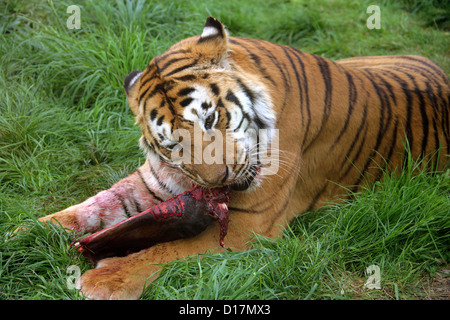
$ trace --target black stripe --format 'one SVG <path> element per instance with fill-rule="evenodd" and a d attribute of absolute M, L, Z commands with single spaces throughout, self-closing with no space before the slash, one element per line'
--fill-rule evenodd
<path fill-rule="evenodd" d="M 141 172 L 139 168 L 137 171 L 137 172 L 141 180 L 149 194 L 151 194 L 153 198 L 161 202 L 164 202 L 164 200 L 157 196 L 150 188 L 147 184 L 143 177 L 142 173 Z M 151 167 L 150 163 L 149 166 Z"/>
<path fill-rule="evenodd" d="M 447 153 L 450 153 L 449 146 L 450 148 L 450 119 L 449 115 L 450 109 L 449 110 L 450 102 L 450 92 L 447 96 L 447 100 L 446 102 L 443 98 L 442 103 L 444 112 L 443 113 L 443 120 L 442 127 L 443 127 L 446 140 L 447 144 Z"/>
<path fill-rule="evenodd" d="M 418 97 L 419 101 L 419 110 L 421 115 L 423 136 L 422 139 L 420 157 L 424 157 L 426 153 L 426 149 L 428 141 L 429 128 L 429 124 L 428 117 L 426 111 L 426 106 L 424 98 L 422 94 L 422 92 L 419 88 L 416 82 L 414 77 L 408 74 L 406 74 L 412 82 L 414 89 L 412 92 Z"/>
<path fill-rule="evenodd" d="M 262 200 L 257 203 L 252 205 L 252 208 L 246 208 L 246 209 L 230 206 L 228 207 L 230 211 L 244 212 L 251 213 L 255 213 L 257 214 L 266 212 L 280 202 L 274 201 L 267 201 L 267 199 L 263 197 Z M 277 213 L 277 215 L 285 210 L 287 206 L 290 202 L 290 194 L 285 198 L 285 202 Z M 273 199 L 278 198 L 283 198 L 278 194 L 285 192 L 285 188 L 279 187 L 272 196 Z M 286 179 L 292 179 L 296 177 L 296 175 L 291 175 Z M 261 209 L 252 209 L 262 206 L 260 205 L 265 205 L 265 207 Z M 288 192 L 292 195 L 293 189 Z M 273 223 L 274 223 L 278 220 L 274 218 Z"/>
<path fill-rule="evenodd" d="M 434 117 L 433 119 L 433 127 L 435 135 L 435 151 L 438 151 L 440 147 L 440 140 L 439 138 L 437 126 Z M 435 165 L 433 169 L 432 167 L 432 171 L 438 170 L 439 164 L 439 157 L 438 155 L 434 155 L 435 157 Z M 446 154 L 445 152 L 444 154 Z"/>
<path fill-rule="evenodd" d="M 310 204 L 307 208 L 306 211 L 311 211 L 313 209 L 320 197 L 325 191 L 328 184 L 328 182 L 326 182 L 322 188 L 318 191 L 312 200 Z"/>
<path fill-rule="evenodd" d="M 255 66 L 264 78 L 268 80 L 276 87 L 276 83 L 267 72 L 266 68 L 262 65 L 261 61 L 258 55 L 257 55 L 245 45 L 239 41 L 243 41 L 243 39 L 235 38 L 229 38 L 229 42 L 239 46 L 245 50 L 249 56 L 250 60 L 253 61 L 253 62 Z"/>
<path fill-rule="evenodd" d="M 176 114 L 175 109 L 172 103 L 172 101 L 175 99 L 167 97 L 167 93 L 168 92 L 164 91 L 163 92 L 165 98 L 165 102 L 166 100 L 168 105 L 170 112 L 171 110 L 171 113 L 175 118 Z M 163 102 L 162 100 L 161 104 L 161 106 Z"/>
<path fill-rule="evenodd" d="M 161 99 L 158 109 L 159 109 L 163 108 L 166 104 L 166 100 L 165 99 Z"/>
<path fill-rule="evenodd" d="M 227 94 L 225 98 L 226 100 L 231 102 L 235 104 L 243 111 L 243 108 L 239 100 L 230 89 L 228 89 Z"/>
<path fill-rule="evenodd" d="M 226 166 L 226 170 L 224 178 L 222 179 L 220 183 L 223 184 L 226 182 L 229 176 L 229 171 L 228 166 Z"/>
<path fill-rule="evenodd" d="M 412 56 L 400 56 L 404 59 L 406 59 L 420 63 L 424 65 L 433 70 L 435 74 L 439 74 L 442 78 L 443 81 L 447 83 L 448 79 L 444 72 L 442 71 L 440 67 L 430 60 L 425 61 Z M 432 64 L 428 63 L 430 62 L 434 63 Z"/>
<path fill-rule="evenodd" d="M 437 99 L 438 101 L 438 97 L 433 89 L 434 86 L 431 86 L 429 81 L 424 81 L 424 82 L 426 86 L 426 90 L 427 96 L 431 104 L 431 110 L 433 113 L 433 118 L 436 119 L 440 119 L 441 117 L 441 111 L 438 104 Z M 436 90 L 439 91 L 439 89 Z"/>
<path fill-rule="evenodd" d="M 153 148 L 145 137 L 144 135 L 142 141 L 143 141 L 145 145 L 148 150 L 152 150 Z"/>
<path fill-rule="evenodd" d="M 348 93 L 348 105 L 347 114 L 343 128 L 342 128 L 334 142 L 330 148 L 329 152 L 331 152 L 340 140 L 346 131 L 348 127 L 349 122 L 353 112 L 355 101 L 356 103 L 357 95 L 357 90 L 354 83 L 353 79 L 350 73 L 345 70 L 344 71 L 345 75 L 346 73 L 347 79 L 349 92 Z"/>
<path fill-rule="evenodd" d="M 424 77 L 424 82 L 427 88 L 427 95 L 431 102 L 432 109 L 434 116 L 432 120 L 434 127 L 436 119 L 440 119 L 442 128 L 446 138 L 447 146 L 450 142 L 449 132 L 448 109 L 444 106 L 446 105 L 445 100 L 442 95 L 443 92 L 440 80 L 435 78 L 436 72 L 431 71 L 427 68 L 411 64 L 401 64 L 396 66 L 395 70 L 401 73 L 410 79 L 412 79 L 411 71 L 414 71 Z M 411 153 L 413 153 L 412 133 L 409 127 L 407 138 L 410 142 Z M 435 145 L 440 145 L 440 140 L 436 131 L 434 137 Z M 415 93 L 420 93 L 416 96 L 422 95 L 422 91 L 417 90 L 407 90 Z M 424 111 L 420 110 L 422 117 L 422 124 L 424 121 Z M 390 72 L 387 73 L 392 77 L 400 78 Z M 422 155 L 424 148 L 423 149 L 424 142 L 422 139 L 421 152 Z M 405 81 L 401 80 L 406 86 L 407 86 Z M 412 81 L 416 87 L 415 81 Z"/>
<path fill-rule="evenodd" d="M 150 114 L 150 117 L 152 121 L 156 119 L 157 115 L 158 114 L 157 109 L 153 109 Z"/>
<path fill-rule="evenodd" d="M 231 117 L 231 113 L 225 108 L 221 99 L 219 99 L 217 105 L 217 107 L 223 107 L 225 111 L 226 115 L 227 122 L 226 125 L 226 129 L 229 129 L 230 125 Z"/>
<path fill-rule="evenodd" d="M 248 154 L 246 152 L 244 161 L 245 160 L 243 164 L 238 164 L 234 167 L 235 171 L 235 177 L 240 177 L 247 168 L 248 166 L 247 160 L 247 156 Z M 236 171 L 236 168 L 237 166 L 238 168 Z M 236 160 L 238 160 L 237 158 Z M 238 166 L 240 166 L 239 168 Z"/>
<path fill-rule="evenodd" d="M 187 88 L 185 88 L 178 91 L 177 96 L 185 96 L 189 94 L 194 91 L 195 91 L 195 88 L 189 87 Z"/>
<path fill-rule="evenodd" d="M 162 116 L 158 118 L 157 123 L 158 126 L 160 126 L 164 120 L 165 116 L 163 114 Z"/>
<path fill-rule="evenodd" d="M 150 62 L 147 67 L 143 72 L 140 78 L 143 79 L 152 71 L 155 71 L 156 69 Z"/>
<path fill-rule="evenodd" d="M 247 209 L 241 208 L 230 206 L 228 206 L 228 209 L 231 211 L 241 212 L 254 213 L 260 213 L 265 212 L 262 210 Z M 276 203 L 274 202 L 269 206 L 272 206 Z"/>
<path fill-rule="evenodd" d="M 303 95 L 301 83 L 299 74 L 295 64 L 291 56 L 291 52 L 288 52 L 288 50 L 293 48 L 282 46 L 282 48 L 286 56 L 290 62 L 292 70 L 293 70 L 296 78 L 298 90 L 299 92 L 299 104 L 301 116 L 302 125 L 304 128 L 304 116 L 302 98 L 303 100 Z"/>
<path fill-rule="evenodd" d="M 251 105 L 251 108 L 254 114 L 254 118 L 253 120 L 259 129 L 263 129 L 267 128 L 267 125 L 263 122 L 259 116 L 258 112 L 255 108 L 254 103 L 256 98 L 256 94 L 246 85 L 243 83 L 241 79 L 237 78 L 236 77 L 236 81 L 237 81 L 240 88 L 244 93 L 250 101 Z"/>
<path fill-rule="evenodd" d="M 158 183 L 160 187 L 164 189 L 169 193 L 173 195 L 173 193 L 164 182 L 160 180 L 159 176 L 158 176 L 156 171 L 154 169 L 149 162 L 149 166 L 152 174 L 154 176 Z"/>
<path fill-rule="evenodd" d="M 274 56 L 274 52 L 266 48 L 266 46 L 273 46 L 272 49 L 276 46 L 281 47 L 281 46 L 263 41 L 254 39 L 246 38 L 241 38 L 248 42 L 253 44 L 254 48 L 262 52 L 264 56 L 272 62 L 274 66 L 278 69 L 283 79 L 283 83 L 282 90 L 284 91 L 282 96 L 284 97 L 283 101 L 280 108 L 276 126 L 277 126 L 286 105 L 288 97 L 288 92 L 291 86 L 290 83 L 290 77 L 287 77 L 286 73 L 284 69 L 284 65 L 278 58 Z M 276 83 L 273 84 L 278 87 Z"/>
<path fill-rule="evenodd" d="M 371 82 L 380 101 L 380 115 L 379 126 L 375 145 L 365 164 L 358 180 L 357 185 L 361 182 L 366 173 L 368 169 L 370 164 L 379 153 L 379 148 L 381 144 L 382 140 L 389 125 L 391 119 L 387 119 L 385 125 L 385 115 L 384 115 L 386 107 L 385 103 L 388 102 L 385 98 L 384 92 L 372 78 L 370 75 L 366 78 Z"/>
<path fill-rule="evenodd" d="M 343 165 L 347 159 L 349 163 L 346 170 L 343 172 L 337 181 L 338 183 L 342 181 L 347 175 L 350 171 L 351 169 L 355 169 L 359 172 L 360 172 L 359 168 L 356 167 L 356 163 L 360 157 L 362 150 L 365 145 L 366 137 L 367 137 L 368 127 L 365 127 L 364 133 L 362 137 L 358 148 L 352 159 L 350 160 L 346 157 L 342 163 L 341 167 L 343 170 Z M 353 185 L 357 184 L 361 181 L 362 177 L 363 176 L 359 176 L 358 179 L 358 183 L 354 183 Z"/>
<path fill-rule="evenodd" d="M 319 134 L 322 129 L 325 123 L 328 119 L 330 114 L 333 89 L 330 68 L 329 66 L 330 62 L 319 56 L 313 56 L 317 61 L 325 86 L 324 110 L 323 111 L 321 127 L 319 130 Z"/>
<path fill-rule="evenodd" d="M 413 135 L 411 126 L 412 110 L 412 105 L 413 101 L 411 93 L 411 91 L 406 81 L 397 75 L 392 72 L 388 72 L 390 76 L 400 84 L 401 89 L 405 95 L 406 99 L 406 106 L 405 104 L 406 110 L 405 109 L 406 117 L 406 138 L 409 144 L 410 151 L 412 154 L 413 150 Z M 407 150 L 405 150 L 405 152 L 404 156 L 406 157 Z"/>
<path fill-rule="evenodd" d="M 147 83 L 148 82 L 154 79 L 157 75 L 156 70 L 157 69 L 152 66 L 149 66 L 144 72 L 141 76 L 140 79 L 141 79 L 140 88 L 144 87 Z M 148 73 L 148 78 L 147 76 Z"/>
<path fill-rule="evenodd" d="M 393 92 L 393 88 L 390 83 L 386 81 L 385 77 L 383 77 L 377 73 L 373 75 L 378 78 L 383 84 L 385 86 L 389 93 L 389 97 L 393 102 L 394 105 L 397 105 L 397 101 L 395 93 Z"/>
<path fill-rule="evenodd" d="M 340 165 L 340 171 L 342 171 L 346 162 L 349 161 L 350 163 L 346 170 L 341 176 L 338 180 L 338 182 L 342 181 L 342 180 L 348 173 L 358 159 L 361 153 L 363 147 L 365 143 L 366 133 L 367 135 L 368 126 L 366 126 L 367 112 L 367 106 L 364 106 L 363 114 L 360 125 L 358 128 L 355 136 L 347 151 L 347 152 Z M 362 138 L 360 145 L 352 160 L 349 160 L 351 152 L 353 151 L 356 144 L 360 136 L 363 129 L 364 127 L 365 129 L 365 133 Z"/>
<path fill-rule="evenodd" d="M 329 117 L 331 112 L 332 90 L 333 89 L 332 85 L 331 74 L 329 66 L 330 62 L 321 57 L 316 55 L 311 56 L 316 60 L 319 67 L 322 78 L 324 82 L 324 104 L 322 118 L 320 127 L 318 131 L 315 135 L 310 141 L 309 145 L 312 145 L 314 142 L 320 135 Z M 308 149 L 306 147 L 305 151 Z"/>
<path fill-rule="evenodd" d="M 244 93 L 250 101 L 253 106 L 255 98 L 255 93 L 248 88 L 242 81 L 241 79 L 237 78 L 236 79 L 236 80 L 241 90 L 243 90 Z"/>
<path fill-rule="evenodd" d="M 311 123 L 311 117 L 310 104 L 309 95 L 308 80 L 306 75 L 305 70 L 304 64 L 301 58 L 302 52 L 294 48 L 290 48 L 294 54 L 297 58 L 297 61 L 301 67 L 302 74 L 302 78 L 301 83 L 303 84 L 304 88 L 303 92 L 305 96 L 304 99 L 306 102 L 306 106 L 307 120 L 305 132 L 301 146 L 302 151 L 304 151 L 304 146 L 307 140 Z"/>
<path fill-rule="evenodd" d="M 400 63 L 402 64 L 397 64 L 391 69 L 401 72 L 406 75 L 411 75 L 411 71 L 421 76 L 425 79 L 432 82 L 435 87 L 436 85 L 437 92 L 443 91 L 442 90 L 441 81 L 438 79 L 436 79 L 436 73 L 431 71 L 428 69 L 424 67 L 418 65 L 408 64 Z"/>
<path fill-rule="evenodd" d="M 172 75 L 182 71 L 193 66 L 197 64 L 198 60 L 196 60 L 190 64 L 185 65 L 177 68 L 173 70 L 164 76 L 167 77 L 168 77 Z"/>
<path fill-rule="evenodd" d="M 197 79 L 198 78 L 194 75 L 184 75 L 186 76 L 174 77 L 173 79 L 181 81 L 189 81 Z"/>
<path fill-rule="evenodd" d="M 290 88 L 290 83 L 286 74 L 282 67 L 282 64 L 278 58 L 274 56 L 273 52 L 269 50 L 264 46 L 264 42 L 254 39 L 246 38 L 246 40 L 254 44 L 255 48 L 256 48 L 264 53 L 265 57 L 268 58 L 279 71 L 283 78 L 284 87 L 285 91 Z"/>
<path fill-rule="evenodd" d="M 236 128 L 235 127 L 234 132 L 237 132 L 241 127 L 243 123 L 244 118 L 245 120 L 244 114 L 243 114 L 240 122 Z"/>
<path fill-rule="evenodd" d="M 447 137 L 447 144 L 449 139 L 448 130 L 448 118 L 446 119 L 446 114 L 448 115 L 447 111 L 445 107 L 445 102 L 441 95 L 436 95 L 432 88 L 427 80 L 425 83 L 427 87 L 428 97 L 431 103 L 433 114 L 432 120 L 433 124 L 435 140 L 435 150 L 439 150 L 441 143 L 438 132 L 436 121 L 441 121 L 441 126 L 445 137 Z M 439 88 L 438 91 L 440 94 Z M 437 169 L 437 162 L 436 167 Z M 439 107 L 442 106 L 442 108 Z M 447 127 L 446 125 L 447 122 Z"/>
<path fill-rule="evenodd" d="M 234 131 L 237 131 L 242 125 L 245 118 L 250 122 L 251 120 L 249 116 L 243 109 L 243 107 L 240 101 L 239 100 L 230 89 L 229 89 L 225 98 L 226 100 L 231 102 L 238 106 L 241 109 L 242 117 L 240 122 L 236 128 L 234 128 Z"/>
<path fill-rule="evenodd" d="M 127 206 L 124 201 L 123 197 L 118 193 L 113 190 L 112 191 L 116 196 L 120 203 L 124 212 L 128 219 L 129 218 L 132 216 Z"/>
<path fill-rule="evenodd" d="M 189 59 L 189 57 L 181 57 L 179 58 L 175 58 L 168 61 L 161 67 L 158 68 L 158 70 L 160 74 L 166 69 L 172 65 L 173 63 L 184 60 Z"/>
<path fill-rule="evenodd" d="M 152 91 L 146 96 L 152 86 L 147 87 L 141 94 L 139 98 L 139 102 L 140 101 L 145 97 L 145 101 L 146 100 L 155 95 L 155 94 L 164 90 L 164 85 L 163 83 L 159 83 L 154 86 Z"/>
<path fill-rule="evenodd" d="M 138 102 L 142 101 L 143 98 L 148 92 L 152 87 L 152 85 L 149 85 L 141 94 L 140 92 L 139 99 L 138 101 L 140 101 Z M 142 88 L 143 88 L 143 86 L 139 87 Z"/>
<path fill-rule="evenodd" d="M 257 156 L 257 161 L 256 165 L 259 166 L 261 164 L 260 159 L 260 149 L 259 151 L 260 143 L 260 139 L 259 134 L 256 135 L 257 139 L 256 144 L 257 148 L 256 152 Z"/>
<path fill-rule="evenodd" d="M 189 105 L 193 100 L 194 99 L 189 97 L 185 99 L 180 102 L 180 105 L 183 107 L 185 107 Z"/>
<path fill-rule="evenodd" d="M 181 54 L 189 53 L 192 51 L 190 50 L 181 49 L 179 50 L 171 51 L 167 51 L 164 53 L 154 58 L 157 59 L 159 61 L 160 61 L 164 60 L 170 56 L 171 56 L 182 53 Z"/>
<path fill-rule="evenodd" d="M 385 158 L 385 165 L 383 169 L 379 170 L 379 171 L 375 179 L 375 181 L 377 181 L 381 179 L 381 174 L 382 176 L 383 172 L 386 172 L 386 169 L 390 164 L 394 149 L 397 142 L 397 136 L 398 122 L 398 118 L 396 118 L 392 135 L 391 134 L 392 139 L 390 147 L 386 157 Z"/>
<path fill-rule="evenodd" d="M 151 147 L 152 145 L 151 149 L 160 149 L 160 145 L 158 141 L 156 140 L 158 139 L 153 139 L 151 142 Z M 146 123 L 146 127 L 148 132 L 152 137 L 153 135 L 153 131 L 152 131 L 150 126 L 149 123 Z M 163 137 L 162 141 L 164 139 Z"/>
<path fill-rule="evenodd" d="M 210 34 L 210 35 L 202 37 L 199 38 L 197 42 L 197 44 L 199 44 L 210 41 L 211 40 L 213 40 L 219 37 L 219 35 L 217 34 Z"/>
<path fill-rule="evenodd" d="M 247 40 L 259 44 L 254 47 L 264 52 L 265 57 L 269 59 L 279 71 L 283 79 L 283 84 L 282 88 L 284 92 L 283 93 L 284 98 L 278 113 L 279 114 L 276 126 L 280 120 L 287 102 L 288 97 L 288 93 L 291 87 L 290 78 L 286 75 L 284 63 L 281 63 L 281 61 L 275 57 L 272 51 L 263 46 L 264 42 L 253 39 L 249 39 Z M 276 46 L 281 47 L 283 46 L 278 45 L 270 44 Z"/>
<path fill-rule="evenodd" d="M 210 87 L 212 91 L 216 96 L 219 95 L 220 91 L 218 86 L 216 86 L 218 85 L 214 83 L 210 83 Z"/>
<path fill-rule="evenodd" d="M 386 132 L 390 124 L 392 117 L 392 106 L 383 85 L 378 84 L 375 80 L 375 78 L 379 78 L 384 84 L 386 84 L 385 80 L 381 78 L 376 74 L 374 74 L 368 70 L 367 71 L 371 76 L 371 78 L 369 79 L 372 83 L 382 104 L 382 111 L 383 109 L 385 114 L 387 111 L 387 118 L 385 124 L 383 119 L 382 133 Z"/>
<path fill-rule="evenodd" d="M 137 213 L 139 213 L 143 212 L 143 210 L 139 203 L 139 202 L 134 195 L 132 197 L 133 203 L 136 209 Z"/>

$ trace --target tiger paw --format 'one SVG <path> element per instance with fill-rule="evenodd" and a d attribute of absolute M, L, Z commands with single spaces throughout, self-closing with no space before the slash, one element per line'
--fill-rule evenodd
<path fill-rule="evenodd" d="M 110 258 L 100 261 L 96 269 L 92 269 L 83 274 L 77 283 L 77 287 L 80 291 L 80 294 L 87 299 L 100 300 L 136 300 L 140 298 L 144 289 L 145 279 L 139 277 L 134 273 L 127 270 L 121 260 L 122 258 Z"/>

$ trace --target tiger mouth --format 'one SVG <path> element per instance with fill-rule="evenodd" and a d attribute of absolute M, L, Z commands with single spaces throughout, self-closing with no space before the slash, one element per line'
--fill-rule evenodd
<path fill-rule="evenodd" d="M 250 177 L 241 182 L 236 182 L 231 185 L 231 188 L 236 191 L 243 191 L 247 190 L 250 186 L 254 179 L 254 176 L 248 176 Z"/>
<path fill-rule="evenodd" d="M 256 165 L 251 165 L 249 169 L 247 169 L 245 175 L 234 181 L 228 182 L 223 181 L 224 183 L 212 185 L 209 184 L 194 178 L 195 175 L 184 169 L 180 166 L 174 165 L 168 162 L 161 159 L 161 162 L 165 165 L 178 170 L 182 170 L 187 177 L 191 180 L 193 184 L 198 185 L 202 187 L 207 189 L 221 187 L 228 185 L 232 190 L 239 191 L 244 191 L 248 189 L 252 184 L 256 176 L 258 175 L 260 167 Z M 226 176 L 228 178 L 228 170 Z M 226 178 L 223 179 L 226 180 Z"/>
<path fill-rule="evenodd" d="M 244 191 L 248 189 L 251 185 L 255 178 L 258 172 L 258 170 L 256 166 L 251 166 L 244 177 L 245 178 L 240 179 L 240 181 L 232 183 L 231 188 L 236 191 Z"/>
<path fill-rule="evenodd" d="M 212 185 L 206 184 L 203 182 L 195 181 L 193 180 L 194 183 L 201 186 L 206 189 L 215 188 L 222 186 L 229 185 L 233 191 L 244 191 L 248 189 L 251 185 L 255 179 L 255 175 L 248 173 L 244 178 L 230 184 L 216 185 Z"/>

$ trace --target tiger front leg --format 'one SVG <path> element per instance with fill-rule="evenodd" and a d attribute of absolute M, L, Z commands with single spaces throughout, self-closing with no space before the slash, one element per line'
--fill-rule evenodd
<path fill-rule="evenodd" d="M 81 294 L 90 299 L 120 299 L 138 299 L 146 286 L 156 279 L 163 265 L 168 262 L 184 257 L 192 256 L 207 252 L 215 253 L 225 250 L 219 244 L 219 222 L 210 225 L 206 230 L 195 237 L 160 243 L 149 248 L 123 257 L 116 257 L 100 260 L 95 269 L 88 270 L 78 281 L 77 288 L 81 290 Z M 252 230 L 259 231 L 261 226 L 252 214 L 247 214 L 240 212 L 236 213 L 230 212 L 230 223 L 225 243 L 227 248 L 234 250 L 245 250 Z M 274 234 L 264 234 L 270 236 Z"/>
<path fill-rule="evenodd" d="M 170 191 L 161 187 L 158 182 L 159 178 L 154 176 L 156 170 L 152 170 L 148 161 L 131 175 L 121 180 L 109 189 L 101 192 L 81 203 L 77 204 L 59 212 L 49 215 L 39 219 L 41 222 L 56 221 L 65 228 L 83 233 L 92 233 L 121 221 L 141 212 L 171 197 Z"/>

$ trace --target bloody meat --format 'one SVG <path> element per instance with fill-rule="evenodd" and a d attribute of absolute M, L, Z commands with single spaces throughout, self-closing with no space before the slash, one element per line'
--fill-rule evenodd
<path fill-rule="evenodd" d="M 94 263 L 106 257 L 121 256 L 144 249 L 159 243 L 184 238 L 192 237 L 204 231 L 213 221 L 218 220 L 220 228 L 220 245 L 224 247 L 224 239 L 227 233 L 228 223 L 228 204 L 230 200 L 230 187 L 206 189 L 197 186 L 192 189 L 182 193 L 139 214 L 72 243 L 81 253 Z"/>

